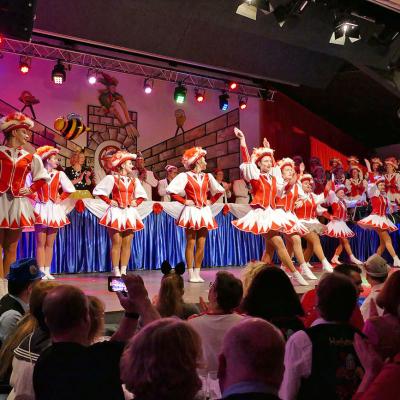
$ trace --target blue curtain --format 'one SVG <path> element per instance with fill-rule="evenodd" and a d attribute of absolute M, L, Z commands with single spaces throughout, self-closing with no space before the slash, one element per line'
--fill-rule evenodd
<path fill-rule="evenodd" d="M 68 215 L 72 223 L 59 231 L 54 248 L 54 254 L 52 266 L 52 273 L 102 272 L 111 270 L 110 249 L 110 241 L 106 229 L 99 224 L 97 218 L 86 209 L 82 214 L 74 210 Z M 144 219 L 145 229 L 135 235 L 132 245 L 132 253 L 128 269 L 159 269 L 162 262 L 167 259 L 173 265 L 184 260 L 185 242 L 185 231 L 175 225 L 175 220 L 164 212 L 157 215 L 153 213 Z M 208 233 L 203 266 L 229 266 L 245 265 L 248 261 L 260 259 L 264 246 L 263 237 L 239 231 L 231 225 L 234 215 L 220 213 L 216 218 L 219 228 Z M 364 230 L 356 226 L 352 227 L 357 236 L 351 239 L 351 243 L 355 256 L 363 261 L 376 250 L 379 240 L 375 232 Z M 33 257 L 35 253 L 35 236 L 33 232 L 23 233 L 18 249 L 18 257 Z M 321 241 L 328 260 L 332 256 L 339 241 L 322 236 Z M 392 233 L 392 238 L 395 249 L 399 254 L 400 236 L 400 230 Z"/>

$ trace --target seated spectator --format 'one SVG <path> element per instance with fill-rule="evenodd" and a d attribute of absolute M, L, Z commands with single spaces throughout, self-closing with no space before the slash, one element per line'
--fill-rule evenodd
<path fill-rule="evenodd" d="M 267 267 L 267 263 L 266 265 L 263 261 L 252 261 L 248 263 L 247 263 L 242 273 L 241 280 L 242 278 L 243 288 L 243 292 L 244 296 L 246 296 L 249 288 L 255 276 L 263 269 Z"/>
<path fill-rule="evenodd" d="M 286 339 L 295 332 L 305 328 L 300 318 L 304 313 L 298 297 L 288 277 L 282 269 L 274 266 L 269 266 L 260 270 L 254 278 L 242 303 L 241 309 L 246 314 L 254 317 L 258 317 L 270 322 L 280 329 Z"/>
<path fill-rule="evenodd" d="M 355 335 L 355 347 L 359 358 L 365 371 L 362 381 L 353 400 L 375 400 L 379 399 L 390 400 L 397 400 L 399 396 L 400 366 L 400 352 L 393 359 L 388 362 L 384 363 L 380 356 L 369 342 L 359 335 Z"/>
<path fill-rule="evenodd" d="M 46 324 L 50 333 L 52 345 L 42 352 L 34 367 L 33 382 L 36 400 L 120 399 L 124 399 L 120 378 L 119 367 L 120 358 L 125 344 L 133 335 L 136 330 L 139 315 L 144 325 L 157 318 L 158 314 L 152 306 L 141 278 L 134 275 L 124 275 L 123 279 L 127 288 L 127 296 L 118 293 L 121 305 L 125 310 L 125 314 L 117 331 L 109 341 L 98 343 L 91 345 L 89 336 L 91 328 L 89 305 L 88 299 L 80 289 L 67 285 L 61 285 L 53 289 L 46 295 L 43 305 L 43 310 Z"/>
<path fill-rule="evenodd" d="M 197 306 L 193 304 L 185 303 L 183 299 L 184 291 L 184 281 L 181 275 L 174 273 L 170 273 L 162 277 L 159 293 L 155 301 L 157 309 L 161 316 L 162 317 L 167 317 L 176 316 L 184 320 L 188 319 L 191 315 L 198 314 L 199 310 Z"/>
<path fill-rule="evenodd" d="M 278 393 L 282 380 L 284 369 L 284 340 L 279 330 L 264 320 L 257 318 L 247 318 L 230 329 L 225 336 L 219 360 L 218 376 L 223 399 L 232 400 L 236 399 L 251 400 L 279 400 Z"/>
<path fill-rule="evenodd" d="M 350 400 L 356 391 L 361 379 L 363 371 L 353 345 L 354 336 L 357 330 L 350 325 L 349 321 L 357 301 L 357 293 L 354 285 L 348 277 L 341 274 L 334 273 L 325 275 L 321 280 L 317 289 L 318 309 L 321 317 L 314 322 L 311 328 L 294 333 L 289 339 L 286 345 L 285 364 L 285 373 L 280 393 L 283 400 L 302 399 L 313 400 L 322 398 L 329 400 L 339 399 L 344 400 Z"/>
<path fill-rule="evenodd" d="M 235 203 L 238 204 L 249 204 L 251 201 L 251 189 L 250 184 L 247 184 L 245 180 L 242 178 L 243 179 L 234 180 L 233 184 L 232 185 L 232 191 L 235 198 Z"/>
<path fill-rule="evenodd" d="M 27 258 L 19 260 L 10 265 L 10 272 L 7 276 L 8 284 L 8 293 L 0 299 L 0 346 L 15 329 L 18 323 L 28 310 L 29 299 L 34 283 L 42 278 L 45 275 L 40 271 L 34 258 Z"/>
<path fill-rule="evenodd" d="M 244 317 L 234 312 L 239 305 L 242 299 L 243 290 L 241 281 L 232 274 L 224 271 L 220 271 L 216 275 L 215 281 L 211 284 L 208 296 L 209 304 L 207 312 L 191 318 L 188 322 L 195 329 L 202 339 L 202 344 L 206 371 L 216 371 L 218 366 L 218 355 L 221 350 L 223 338 L 226 332 L 233 326 L 243 319 Z"/>
<path fill-rule="evenodd" d="M 50 339 L 48 333 L 41 329 L 38 320 L 42 314 L 42 306 L 45 295 L 58 284 L 54 282 L 45 280 L 41 280 L 34 285 L 29 302 L 29 311 L 19 322 L 13 334 L 10 335 L 2 347 L 0 355 L 0 376 L 8 382 L 14 389 L 11 397 L 18 395 L 34 398 L 32 383 L 33 366 L 39 355 L 42 350 L 50 345 Z M 21 390 L 16 391 L 16 387 Z"/>
<path fill-rule="evenodd" d="M 89 306 L 90 328 L 88 338 L 90 344 L 95 343 L 102 340 L 104 333 L 104 329 L 105 323 L 104 319 L 105 311 L 105 306 L 103 302 L 99 298 L 95 296 L 90 295 L 88 296 Z"/>
<path fill-rule="evenodd" d="M 201 357 L 201 339 L 194 329 L 187 323 L 174 318 L 167 318 L 153 322 L 140 331 L 130 342 L 124 351 L 121 361 L 121 378 L 127 389 L 134 394 L 136 400 L 192 400 L 201 387 L 201 381 L 197 373 L 197 369 L 200 365 Z"/>
<path fill-rule="evenodd" d="M 306 328 L 310 327 L 313 323 L 313 322 L 319 318 L 319 313 L 317 307 L 317 302 L 316 289 L 312 289 L 304 294 L 301 301 L 304 311 L 305 311 L 304 324 Z M 349 277 L 355 285 L 357 292 L 357 296 L 358 298 L 362 291 L 362 283 L 361 274 L 362 270 L 356 264 L 341 264 L 336 266 L 333 273 L 342 274 Z M 362 330 L 364 325 L 364 321 L 357 303 L 351 317 L 350 324 L 357 329 Z"/>
<path fill-rule="evenodd" d="M 383 315 L 384 310 L 376 305 L 376 299 L 378 295 L 381 291 L 388 276 L 390 269 L 385 259 L 378 255 L 374 254 L 365 262 L 364 266 L 366 274 L 366 278 L 368 282 L 371 286 L 371 290 L 369 294 L 360 308 L 362 314 L 365 321 L 372 316 Z M 371 300 L 373 303 L 373 309 L 371 309 Z"/>
<path fill-rule="evenodd" d="M 383 288 L 377 297 L 376 304 L 384 310 L 384 315 L 373 317 L 366 321 L 363 331 L 379 355 L 385 360 L 389 357 L 393 357 L 400 352 L 400 318 L 399 314 L 400 306 L 400 271 L 394 271 L 389 277 L 385 283 Z"/>

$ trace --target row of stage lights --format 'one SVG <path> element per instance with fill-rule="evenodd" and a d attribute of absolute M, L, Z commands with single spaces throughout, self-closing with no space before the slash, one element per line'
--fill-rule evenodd
<path fill-rule="evenodd" d="M 59 60 L 52 70 L 51 77 L 54 84 L 61 85 L 66 81 L 66 66 Z M 174 99 L 177 104 L 182 104 L 186 102 L 187 94 L 187 87 L 182 83 L 178 83 L 174 91 Z M 22 56 L 20 57 L 19 68 L 20 72 L 25 75 L 30 71 L 31 65 L 31 58 Z M 223 91 L 219 98 L 219 106 L 220 110 L 225 111 L 229 109 L 229 101 L 230 97 L 227 91 Z M 206 99 L 206 92 L 204 88 L 195 87 L 194 92 L 195 98 L 198 103 L 203 103 Z M 143 88 L 145 94 L 151 94 L 153 91 L 155 79 L 151 78 L 145 78 Z M 97 71 L 89 68 L 87 76 L 88 83 L 92 85 L 96 84 L 97 80 Z M 238 104 L 240 109 L 243 110 L 247 108 L 248 97 L 244 95 L 238 95 Z M 231 81 L 227 83 L 227 88 L 232 91 L 236 90 L 238 87 L 238 83 Z"/>

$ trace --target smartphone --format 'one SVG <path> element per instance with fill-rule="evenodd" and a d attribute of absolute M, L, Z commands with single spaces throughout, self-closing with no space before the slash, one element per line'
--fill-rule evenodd
<path fill-rule="evenodd" d="M 109 276 L 108 279 L 108 290 L 111 292 L 127 292 L 126 286 L 121 277 Z"/>

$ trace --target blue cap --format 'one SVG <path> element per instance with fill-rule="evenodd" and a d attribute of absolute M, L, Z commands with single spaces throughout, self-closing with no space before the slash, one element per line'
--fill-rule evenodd
<path fill-rule="evenodd" d="M 44 273 L 40 271 L 35 258 L 26 258 L 15 261 L 10 267 L 10 271 L 6 278 L 10 281 L 27 282 L 36 280 L 41 279 L 44 275 Z"/>

